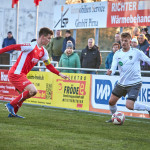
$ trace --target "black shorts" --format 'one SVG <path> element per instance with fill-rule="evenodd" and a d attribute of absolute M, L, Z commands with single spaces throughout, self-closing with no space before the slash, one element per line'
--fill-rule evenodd
<path fill-rule="evenodd" d="M 143 83 L 140 83 L 135 85 L 124 87 L 118 84 L 117 83 L 114 89 L 113 88 L 112 94 L 120 98 L 120 97 L 124 96 L 125 97 L 127 93 L 128 95 L 127 99 L 129 99 L 135 101 L 136 101 L 137 98 L 139 94 L 142 84 Z"/>

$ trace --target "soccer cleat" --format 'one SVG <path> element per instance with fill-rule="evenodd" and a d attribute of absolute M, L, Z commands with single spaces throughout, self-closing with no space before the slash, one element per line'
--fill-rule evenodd
<path fill-rule="evenodd" d="M 15 117 L 11 114 L 9 114 L 8 117 Z"/>
<path fill-rule="evenodd" d="M 5 106 L 10 114 L 14 116 L 16 115 L 14 111 L 14 107 L 9 103 L 8 102 Z"/>
<path fill-rule="evenodd" d="M 112 119 L 105 121 L 107 123 L 112 123 Z"/>
<path fill-rule="evenodd" d="M 14 117 L 23 118 L 23 119 L 25 118 L 16 114 L 15 116 L 11 114 L 9 114 L 8 117 Z"/>
<path fill-rule="evenodd" d="M 16 114 L 14 117 L 23 118 L 24 120 L 25 117 L 20 116 Z"/>

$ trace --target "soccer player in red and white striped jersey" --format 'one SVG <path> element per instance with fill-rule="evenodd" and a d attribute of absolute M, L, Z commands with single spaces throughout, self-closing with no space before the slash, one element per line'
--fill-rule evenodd
<path fill-rule="evenodd" d="M 39 60 L 42 60 L 45 64 L 47 69 L 56 74 L 60 76 L 65 79 L 70 78 L 67 76 L 62 74 L 51 65 L 50 62 L 47 50 L 43 47 L 43 45 L 47 45 L 50 41 L 51 37 L 53 34 L 53 32 L 48 28 L 41 28 L 39 32 L 39 37 L 37 41 L 38 42 L 32 42 L 28 44 L 21 44 L 11 45 L 4 48 L 0 49 L 0 54 L 11 50 L 18 50 L 22 52 L 16 62 L 9 71 L 8 74 L 9 81 L 10 81 L 21 94 L 15 99 L 6 105 L 6 107 L 10 113 L 9 116 L 22 117 L 15 114 L 19 111 L 18 110 L 22 105 L 23 101 L 33 96 L 37 93 L 37 89 L 36 88 L 32 82 L 28 80 L 26 76 L 31 69 L 37 64 Z"/>

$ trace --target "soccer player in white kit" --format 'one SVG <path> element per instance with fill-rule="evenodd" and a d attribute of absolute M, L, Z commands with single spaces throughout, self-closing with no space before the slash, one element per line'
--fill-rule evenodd
<path fill-rule="evenodd" d="M 140 103 L 136 101 L 137 98 L 142 84 L 141 75 L 140 61 L 147 62 L 150 66 L 150 58 L 149 58 L 141 51 L 139 49 L 133 48 L 130 47 L 131 41 L 131 37 L 130 33 L 126 32 L 123 32 L 121 35 L 121 43 L 122 49 L 118 50 L 114 55 L 112 64 L 111 69 L 107 71 L 107 75 L 114 75 L 115 72 L 118 65 L 118 68 L 120 73 L 120 77 L 115 87 L 112 92 L 111 96 L 109 100 L 109 107 L 112 114 L 114 114 L 117 110 L 117 106 L 116 104 L 120 97 L 124 96 L 128 93 L 128 97 L 126 101 L 126 107 L 130 110 L 143 110 L 148 111 L 149 115 L 150 113 L 150 106 Z M 111 118 L 110 120 L 106 121 L 107 122 L 112 122 Z"/>

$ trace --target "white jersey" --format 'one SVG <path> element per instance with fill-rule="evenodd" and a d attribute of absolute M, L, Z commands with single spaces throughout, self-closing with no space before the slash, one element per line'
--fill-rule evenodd
<path fill-rule="evenodd" d="M 118 68 L 120 73 L 120 77 L 118 81 L 118 84 L 122 86 L 131 86 L 139 83 L 142 82 L 141 77 L 141 72 L 140 61 L 147 62 L 150 66 L 150 58 L 148 57 L 141 51 L 139 49 L 133 48 L 130 47 L 130 50 L 126 52 L 122 52 L 124 51 L 121 49 L 116 52 L 113 57 L 113 60 L 111 68 L 112 74 L 110 75 L 114 75 L 115 72 L 118 65 Z"/>

